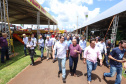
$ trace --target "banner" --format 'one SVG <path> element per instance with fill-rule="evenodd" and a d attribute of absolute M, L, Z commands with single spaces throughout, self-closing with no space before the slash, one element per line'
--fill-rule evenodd
<path fill-rule="evenodd" d="M 26 0 L 26 1 L 36 8 L 42 13 L 47 16 L 47 17 L 53 21 L 57 24 L 57 22 L 45 9 L 35 0 Z"/>

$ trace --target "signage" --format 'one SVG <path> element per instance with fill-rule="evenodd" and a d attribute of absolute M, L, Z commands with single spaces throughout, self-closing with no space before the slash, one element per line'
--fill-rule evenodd
<path fill-rule="evenodd" d="M 28 2 L 33 6 L 39 10 L 39 11 L 45 15 L 50 19 L 56 23 L 57 25 L 57 21 L 44 9 L 36 0 L 25 0 Z"/>

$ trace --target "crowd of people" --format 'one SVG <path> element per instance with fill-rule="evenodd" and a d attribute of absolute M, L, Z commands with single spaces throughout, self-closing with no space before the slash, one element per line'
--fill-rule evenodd
<path fill-rule="evenodd" d="M 73 74 L 76 78 L 76 70 L 78 62 L 78 59 L 82 60 L 83 59 L 84 64 L 87 64 L 87 74 L 88 84 L 90 84 L 91 80 L 91 72 L 96 69 L 97 65 L 102 66 L 103 64 L 108 68 L 110 68 L 110 73 L 104 73 L 103 76 L 104 80 L 106 76 L 107 77 L 111 77 L 114 76 L 115 72 L 117 72 L 117 77 L 115 83 L 115 84 L 119 84 L 121 83 L 122 69 L 122 63 L 124 63 L 124 67 L 126 68 L 126 59 L 125 61 L 123 57 L 125 56 L 124 54 L 126 51 L 124 48 L 126 48 L 126 41 L 123 40 L 119 42 L 119 47 L 113 48 L 113 44 L 112 44 L 110 39 L 105 40 L 104 38 L 100 38 L 99 36 L 95 37 L 91 37 L 89 46 L 87 46 L 87 41 L 86 41 L 84 36 L 81 36 L 73 34 L 74 35 L 70 34 L 62 35 L 60 34 L 53 37 L 51 36 L 53 35 L 46 35 L 46 40 L 45 38 L 44 40 L 42 35 L 40 35 L 40 39 L 38 40 L 38 44 L 36 38 L 35 38 L 33 33 L 32 36 L 32 37 L 26 37 L 25 33 L 24 35 L 23 33 L 24 39 L 23 37 L 24 44 L 25 42 L 24 47 L 25 55 L 27 55 L 26 52 L 26 48 L 30 47 L 29 51 L 32 62 L 31 65 L 34 65 L 34 62 L 33 57 L 35 53 L 35 47 L 38 45 L 41 52 L 41 62 L 44 56 L 43 55 L 44 48 L 45 49 L 47 54 L 46 58 L 48 62 L 49 59 L 53 59 L 53 63 L 55 63 L 56 60 L 58 60 L 59 70 L 58 75 L 59 77 L 62 72 L 62 78 L 64 83 L 66 82 L 66 78 L 65 80 L 66 74 L 66 67 L 65 69 L 66 60 L 69 59 L 69 63 L 70 73 L 71 77 Z M 28 38 L 28 40 L 26 39 Z"/>
<path fill-rule="evenodd" d="M 104 38 L 100 38 L 99 36 L 95 37 L 91 37 L 91 38 L 89 41 L 90 45 L 87 45 L 87 41 L 84 36 L 81 36 L 68 33 L 70 34 L 63 35 L 59 34 L 53 35 L 46 35 L 46 39 L 42 36 L 44 35 L 39 35 L 39 37 L 38 41 L 32 33 L 30 37 L 25 36 L 27 35 L 25 34 L 23 34 L 24 49 L 24 53 L 26 57 L 27 55 L 27 51 L 26 51 L 27 49 L 31 59 L 31 65 L 34 65 L 34 55 L 36 54 L 35 50 L 37 47 L 38 46 L 41 52 L 41 62 L 44 58 L 44 49 L 45 49 L 47 54 L 46 58 L 47 62 L 50 58 L 54 64 L 57 60 L 59 66 L 58 77 L 60 77 L 61 72 L 62 74 L 62 79 L 64 84 L 66 81 L 66 60 L 70 59 L 69 60 L 69 64 L 70 72 L 69 74 L 76 77 L 76 70 L 79 58 L 84 61 L 82 62 L 85 64 L 87 64 L 87 79 L 88 84 L 92 83 L 91 82 L 91 72 L 94 70 L 96 70 L 97 65 L 100 66 L 104 65 L 103 64 L 108 68 L 110 69 L 110 73 L 103 73 L 103 77 L 104 79 L 107 77 L 113 77 L 116 72 L 117 74 L 115 84 L 121 84 L 122 74 L 122 63 L 124 63 L 124 68 L 126 68 L 126 61 L 125 57 L 126 47 L 126 42 L 125 40 L 121 40 L 119 43 L 119 46 L 114 48 L 112 43 L 110 39 L 105 40 Z M 0 36 L 0 40 L 1 58 L 1 63 L 4 63 L 4 57 L 6 54 L 6 59 L 9 60 L 9 56 L 7 53 L 8 51 L 8 47 L 6 38 L 7 34 L 3 33 L 1 38 Z"/>

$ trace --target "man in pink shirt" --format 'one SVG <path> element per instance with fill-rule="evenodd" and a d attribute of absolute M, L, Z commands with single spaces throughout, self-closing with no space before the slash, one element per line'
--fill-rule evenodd
<path fill-rule="evenodd" d="M 86 47 L 85 51 L 84 52 L 84 57 L 83 55 L 84 59 L 84 64 L 88 63 L 87 64 L 87 74 L 88 84 L 90 84 L 91 80 L 91 74 L 92 70 L 95 70 L 97 66 L 97 58 L 101 59 L 100 60 L 100 65 L 102 65 L 102 58 L 101 53 L 98 47 L 95 46 L 95 39 L 91 39 L 90 42 L 90 46 Z"/>

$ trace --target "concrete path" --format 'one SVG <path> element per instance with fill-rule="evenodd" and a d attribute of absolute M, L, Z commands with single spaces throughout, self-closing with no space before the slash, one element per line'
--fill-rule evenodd
<path fill-rule="evenodd" d="M 30 66 L 30 65 L 27 67 L 20 73 L 14 78 L 7 83 L 10 84 L 63 84 L 62 80 L 62 76 L 61 75 L 59 79 L 58 76 L 58 62 L 52 63 L 52 59 L 48 61 L 44 60 L 41 63 L 40 58 L 38 58 L 35 64 L 35 66 Z M 77 70 L 77 75 L 80 77 L 76 77 L 68 75 L 69 73 L 69 60 L 67 60 L 66 65 L 66 74 L 67 72 L 66 84 L 87 84 L 87 76 L 85 76 L 87 71 L 86 64 L 82 64 L 84 63 L 80 60 L 79 59 Z M 108 70 L 105 66 L 100 67 L 98 66 L 96 70 L 92 72 L 92 80 L 91 84 L 114 84 L 116 78 L 116 74 L 114 77 L 110 78 L 106 78 L 106 82 L 104 79 L 103 81 L 103 72 L 109 72 L 109 68 Z M 126 84 L 126 79 L 123 78 L 121 84 Z"/>

